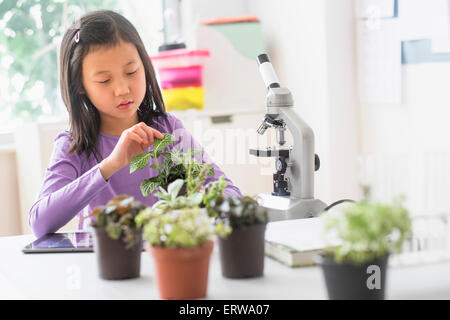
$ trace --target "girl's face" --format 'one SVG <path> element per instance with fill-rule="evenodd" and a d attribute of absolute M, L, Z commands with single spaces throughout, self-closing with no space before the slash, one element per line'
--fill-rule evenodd
<path fill-rule="evenodd" d="M 82 64 L 82 81 L 85 92 L 100 114 L 102 125 L 109 123 L 113 124 L 118 122 L 128 123 L 137 121 L 137 110 L 144 98 L 146 90 L 146 83 L 144 67 L 137 50 L 133 44 L 121 40 L 119 44 L 113 47 L 103 47 L 93 48 L 84 58 Z"/>

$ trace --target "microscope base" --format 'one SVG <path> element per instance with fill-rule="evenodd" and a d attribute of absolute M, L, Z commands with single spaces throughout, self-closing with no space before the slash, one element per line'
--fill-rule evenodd
<path fill-rule="evenodd" d="M 318 199 L 304 199 L 294 198 L 287 196 L 274 196 L 269 193 L 260 193 L 255 198 L 261 206 L 266 208 L 268 214 L 269 222 L 283 220 L 288 220 L 315 217 L 326 208 L 326 204 Z"/>

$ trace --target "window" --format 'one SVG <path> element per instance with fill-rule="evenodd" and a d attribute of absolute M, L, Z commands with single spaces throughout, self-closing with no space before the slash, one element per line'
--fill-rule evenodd
<path fill-rule="evenodd" d="M 59 119 L 67 117 L 67 112 L 61 98 L 59 90 L 59 48 L 62 36 L 67 28 L 84 13 L 98 9 L 110 9 L 124 14 L 134 25 L 138 31 L 149 53 L 155 53 L 162 40 L 162 30 L 161 1 L 136 0 L 132 1 L 118 0 L 0 0 L 0 133 L 13 131 L 16 125 L 22 121 L 35 121 L 49 119 Z"/>

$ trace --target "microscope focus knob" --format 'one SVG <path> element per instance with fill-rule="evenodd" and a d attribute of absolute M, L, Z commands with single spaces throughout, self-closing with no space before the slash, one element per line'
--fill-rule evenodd
<path fill-rule="evenodd" d="M 315 156 L 315 171 L 318 171 L 320 167 L 320 160 L 318 155 L 316 153 Z"/>

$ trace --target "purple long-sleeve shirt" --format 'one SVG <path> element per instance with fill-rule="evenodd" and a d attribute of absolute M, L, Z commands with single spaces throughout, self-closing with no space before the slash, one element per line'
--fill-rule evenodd
<path fill-rule="evenodd" d="M 93 156 L 88 159 L 84 156 L 74 153 L 70 154 L 66 153 L 71 145 L 71 136 L 67 130 L 58 134 L 56 138 L 49 166 L 46 171 L 45 177 L 36 201 L 32 206 L 29 212 L 29 223 L 35 236 L 39 237 L 47 233 L 55 232 L 76 216 L 80 218 L 89 215 L 95 207 L 104 205 L 111 199 L 121 194 L 131 195 L 149 207 L 159 199 L 152 195 L 144 197 L 140 190 L 140 185 L 143 180 L 157 175 L 157 169 L 149 168 L 154 159 L 150 158 L 148 166 L 131 174 L 129 164 L 115 173 L 109 180 L 105 181 L 100 171 L 98 163 Z M 152 127 L 163 133 L 169 133 L 175 136 L 176 141 L 165 150 L 176 149 L 186 152 L 189 147 L 195 150 L 204 150 L 201 146 L 184 127 L 181 121 L 168 112 L 165 116 L 158 116 L 153 119 Z M 195 156 L 199 161 L 212 163 L 214 170 L 214 177 L 208 176 L 204 184 L 216 180 L 223 174 L 228 184 L 224 191 L 225 196 L 242 196 L 240 191 L 215 163 L 210 160 L 208 155 L 205 151 L 202 156 Z M 98 141 L 98 148 L 102 158 L 106 158 L 112 152 L 120 137 L 100 133 Z M 90 224 L 91 218 L 79 220 L 78 229 L 84 229 Z M 162 162 L 164 158 L 163 156 L 157 161 Z M 145 151 L 152 151 L 152 146 Z"/>

